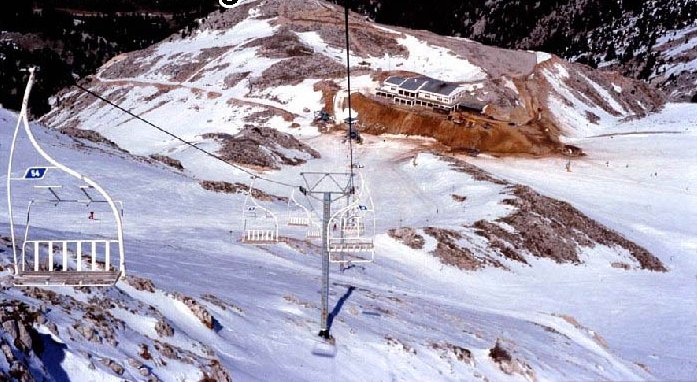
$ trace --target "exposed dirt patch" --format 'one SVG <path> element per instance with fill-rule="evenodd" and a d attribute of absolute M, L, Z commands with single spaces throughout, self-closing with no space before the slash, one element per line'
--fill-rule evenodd
<path fill-rule="evenodd" d="M 352 97 L 352 105 L 360 115 L 363 126 L 362 131 L 371 134 L 401 134 L 431 137 L 450 148 L 453 152 L 475 150 L 498 154 L 522 154 L 545 155 L 562 152 L 563 146 L 556 137 L 544 133 L 544 128 L 535 122 L 528 126 L 511 126 L 505 122 L 499 121 L 474 113 L 468 114 L 468 123 L 458 124 L 441 114 L 435 113 L 422 108 L 412 108 L 402 107 L 356 93 Z"/>
<path fill-rule="evenodd" d="M 231 183 L 223 181 L 209 181 L 205 180 L 199 182 L 202 188 L 211 191 L 230 194 L 245 193 L 249 191 L 249 186 L 241 183 Z M 261 201 L 279 201 L 286 202 L 288 197 L 283 197 L 270 194 L 256 188 L 252 188 L 251 193 L 252 197 Z"/>
<path fill-rule="evenodd" d="M 155 55 L 156 48 L 153 46 L 144 49 L 116 56 L 106 63 L 100 72 L 100 76 L 104 78 L 134 78 L 146 73 L 149 68 L 163 56 L 159 55 Z"/>
<path fill-rule="evenodd" d="M 466 173 L 471 176 L 478 181 L 486 182 L 501 185 L 508 185 L 509 183 L 501 179 L 497 178 L 493 176 L 489 173 L 483 170 L 478 167 L 464 161 L 450 156 L 442 155 L 435 153 L 442 160 L 450 163 L 450 167 L 455 170 Z"/>
<path fill-rule="evenodd" d="M 516 207 L 515 212 L 494 222 L 482 220 L 475 223 L 476 233 L 489 239 L 493 246 L 499 249 L 508 257 L 524 262 L 520 253 L 527 252 L 537 257 L 549 258 L 560 263 L 580 263 L 579 255 L 581 247 L 593 247 L 597 244 L 626 249 L 634 259 L 638 261 L 642 269 L 664 272 L 667 270 L 661 262 L 644 248 L 628 240 L 616 232 L 591 219 L 567 203 L 541 195 L 527 186 L 516 185 L 511 188 L 514 198 L 506 199 L 503 203 Z M 514 229 L 514 232 L 509 232 L 496 223 L 505 223 Z M 503 252 L 501 247 L 509 248 Z"/>
<path fill-rule="evenodd" d="M 477 258 L 467 249 L 460 246 L 457 241 L 462 239 L 462 235 L 456 231 L 441 228 L 431 227 L 424 228 L 425 233 L 435 238 L 438 242 L 436 249 L 433 251 L 433 255 L 439 258 L 443 263 L 455 266 L 461 269 L 472 271 L 481 269 L 485 265 L 483 261 Z"/>
<path fill-rule="evenodd" d="M 62 133 L 78 139 L 83 139 L 95 143 L 102 144 L 124 151 L 117 145 L 112 141 L 106 138 L 99 133 L 95 131 L 91 130 L 84 130 L 71 126 L 66 126 L 59 129 L 60 132 Z"/>
<path fill-rule="evenodd" d="M 305 163 L 310 158 L 320 158 L 320 154 L 309 146 L 301 142 L 291 135 L 266 127 L 247 127 L 234 136 L 226 134 L 204 134 L 202 138 L 215 139 L 223 146 L 218 153 L 222 159 L 234 163 L 268 169 L 279 169 L 281 164 L 286 165 L 297 165 Z"/>
<path fill-rule="evenodd" d="M 301 42 L 297 35 L 291 31 L 288 27 L 282 26 L 272 35 L 267 37 L 256 39 L 242 46 L 244 48 L 259 47 L 259 55 L 270 58 L 281 58 L 307 56 L 312 56 L 314 52 L 312 48 Z"/>
<path fill-rule="evenodd" d="M 395 228 L 388 230 L 388 235 L 393 238 L 401 242 L 409 247 L 413 249 L 423 249 L 425 242 L 424 238 L 416 232 L 413 228 L 407 227 L 403 227 L 399 228 Z"/>
<path fill-rule="evenodd" d="M 157 161 L 162 163 L 168 166 L 176 169 L 181 171 L 185 169 L 180 161 L 164 155 L 156 154 L 152 154 L 154 155 L 150 155 L 150 158 Z"/>
<path fill-rule="evenodd" d="M 250 80 L 250 91 L 262 91 L 269 88 L 285 85 L 296 85 L 307 79 L 319 79 L 342 78 L 345 74 L 345 70 L 344 66 L 333 59 L 320 54 L 312 54 L 312 56 L 293 57 L 283 60 L 272 65 L 263 72 L 260 76 Z"/>
<path fill-rule="evenodd" d="M 251 72 L 235 72 L 227 75 L 224 79 L 224 89 L 228 89 L 233 87 L 237 85 L 239 82 L 248 77 Z"/>
<path fill-rule="evenodd" d="M 334 111 L 333 108 L 333 100 L 336 94 L 340 88 L 336 82 L 329 80 L 324 80 L 315 83 L 313 87 L 314 91 L 322 91 L 322 103 L 325 105 L 323 110 L 332 115 Z"/>
<path fill-rule="evenodd" d="M 274 23 L 288 26 L 294 32 L 305 32 L 312 31 L 318 33 L 325 43 L 334 48 L 339 49 L 345 49 L 345 35 L 343 13 L 342 9 L 332 4 L 301 1 L 270 0 L 263 6 L 263 12 L 266 17 L 277 17 Z M 408 53 L 407 49 L 396 40 L 403 35 L 391 33 L 375 28 L 362 17 L 351 12 L 349 16 L 350 50 L 362 57 L 380 57 L 387 53 L 392 56 L 399 56 L 406 57 Z"/>

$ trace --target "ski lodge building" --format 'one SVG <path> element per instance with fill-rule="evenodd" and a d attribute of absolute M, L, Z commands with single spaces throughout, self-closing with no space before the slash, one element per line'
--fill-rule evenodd
<path fill-rule="evenodd" d="M 463 99 L 467 96 L 466 89 L 463 85 L 453 83 L 449 83 L 428 77 L 424 76 L 419 77 L 405 78 L 397 76 L 391 76 L 386 79 L 376 93 L 377 96 L 385 97 L 391 99 L 394 103 L 409 106 L 420 106 L 429 107 L 449 112 L 458 109 L 466 109 L 481 112 L 484 105 L 480 105 Z"/>

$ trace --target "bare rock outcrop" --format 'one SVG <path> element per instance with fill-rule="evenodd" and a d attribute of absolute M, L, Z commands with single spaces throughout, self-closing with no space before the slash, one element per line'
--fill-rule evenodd
<path fill-rule="evenodd" d="M 28 382 L 44 380 L 49 375 L 39 360 L 38 357 L 44 350 L 42 342 L 33 326 L 40 314 L 37 310 L 22 302 L 10 300 L 0 301 L 0 365 L 8 365 L 8 369 L 0 368 L 0 380 Z"/>
<path fill-rule="evenodd" d="M 211 191 L 230 194 L 245 193 L 249 191 L 249 186 L 238 182 L 233 183 L 222 181 L 209 181 L 205 180 L 199 182 L 202 188 Z M 252 197 L 261 201 L 288 201 L 287 197 L 273 195 L 265 192 L 257 188 L 252 188 L 251 191 Z"/>
<path fill-rule="evenodd" d="M 440 350 L 442 358 L 453 357 L 457 360 L 468 364 L 473 365 L 474 363 L 471 350 L 451 343 L 445 342 L 440 343 L 432 343 L 431 346 L 434 350 Z"/>
<path fill-rule="evenodd" d="M 184 303 L 191 311 L 198 320 L 205 326 L 210 329 L 215 329 L 218 324 L 214 316 L 209 312 L 207 308 L 200 304 L 194 298 L 178 293 L 173 294 L 173 296 L 176 299 Z"/>
<path fill-rule="evenodd" d="M 217 154 L 226 161 L 242 165 L 252 166 L 267 169 L 279 169 L 281 164 L 286 165 L 297 165 L 306 163 L 309 158 L 320 158 L 320 153 L 291 135 L 266 127 L 256 127 L 248 126 L 234 136 L 226 134 L 205 134 L 203 138 L 213 139 L 219 142 L 222 147 Z"/>
<path fill-rule="evenodd" d="M 524 251 L 538 257 L 550 258 L 561 263 L 568 262 L 577 263 L 581 261 L 579 257 L 580 247 L 594 247 L 598 244 L 626 249 L 639 264 L 642 269 L 664 272 L 667 270 L 660 260 L 642 247 L 628 240 L 616 232 L 591 219 L 568 203 L 544 196 L 526 186 L 517 185 L 512 187 L 512 193 L 516 198 L 505 199 L 504 203 L 516 207 L 515 212 L 496 221 L 513 227 L 516 232 L 510 232 L 502 228 L 499 224 L 481 220 L 475 223 L 476 233 L 487 238 L 508 257 L 514 258 Z M 512 249 L 504 244 L 499 244 L 498 239 L 511 245 Z"/>
<path fill-rule="evenodd" d="M 515 374 L 519 374 L 525 376 L 530 380 L 536 380 L 536 374 L 532 368 L 528 364 L 517 359 L 512 356 L 509 350 L 508 350 L 501 345 L 501 342 L 497 339 L 495 346 L 489 351 L 489 356 L 499 367 L 503 372 L 510 375 Z"/>
<path fill-rule="evenodd" d="M 393 238 L 403 243 L 409 247 L 413 249 L 424 249 L 425 239 L 412 228 L 410 227 L 402 227 L 400 228 L 395 228 L 388 230 L 388 235 Z"/>
<path fill-rule="evenodd" d="M 433 227 L 425 227 L 424 232 L 430 236 L 434 237 L 438 242 L 437 246 L 433 253 L 437 257 L 445 264 L 452 265 L 465 270 L 477 270 L 483 268 L 484 262 L 473 255 L 472 252 L 458 244 L 458 240 L 462 239 L 462 235 L 456 231 Z"/>
<path fill-rule="evenodd" d="M 185 169 L 184 168 L 181 162 L 181 161 L 171 158 L 171 157 L 159 154 L 153 154 L 149 156 L 152 159 L 162 163 L 168 166 L 176 169 L 181 171 Z"/>
<path fill-rule="evenodd" d="M 152 280 L 131 275 L 126 277 L 126 283 L 131 286 L 137 290 L 142 291 L 146 291 L 151 293 L 155 293 L 155 288 L 154 284 Z"/>
<path fill-rule="evenodd" d="M 170 337 L 174 335 L 174 330 L 172 326 L 163 318 L 162 318 L 158 320 L 156 324 L 155 329 L 158 335 L 162 337 Z"/>
<path fill-rule="evenodd" d="M 94 143 L 103 144 L 116 149 L 123 150 L 117 146 L 114 142 L 106 138 L 98 132 L 91 130 L 86 130 L 71 126 L 66 126 L 59 129 L 60 132 L 62 133 L 78 139 L 83 139 Z"/>
<path fill-rule="evenodd" d="M 441 156 L 442 160 L 448 161 L 453 169 L 467 173 L 477 180 L 506 186 L 509 197 L 503 200 L 504 204 L 514 207 L 513 212 L 506 216 L 495 220 L 479 220 L 472 225 L 474 233 L 487 239 L 491 247 L 504 257 L 527 264 L 524 254 L 529 254 L 536 257 L 548 258 L 560 263 L 581 263 L 580 254 L 583 247 L 590 248 L 600 245 L 626 250 L 639 264 L 642 269 L 663 272 L 668 271 L 660 260 L 644 248 L 587 216 L 567 202 L 544 196 L 526 186 L 513 184 L 497 178 L 475 166 L 456 158 Z"/>

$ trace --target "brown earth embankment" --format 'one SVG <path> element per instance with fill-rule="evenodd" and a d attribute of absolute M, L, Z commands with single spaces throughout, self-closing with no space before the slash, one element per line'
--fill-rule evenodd
<path fill-rule="evenodd" d="M 359 118 L 363 127 L 361 131 L 370 134 L 401 134 L 431 137 L 455 151 L 463 151 L 475 149 L 484 152 L 496 154 L 519 154 L 548 155 L 562 153 L 563 146 L 555 136 L 545 133 L 545 127 L 535 121 L 527 125 L 519 126 L 512 126 L 508 123 L 487 118 L 474 113 L 467 119 L 467 123 L 456 123 L 450 120 L 446 116 L 428 111 L 391 105 L 355 92 L 352 96 L 352 106 L 359 114 Z"/>

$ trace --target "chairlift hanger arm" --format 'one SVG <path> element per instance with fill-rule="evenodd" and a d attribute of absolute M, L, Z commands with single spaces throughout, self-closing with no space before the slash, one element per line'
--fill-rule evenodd
<path fill-rule="evenodd" d="M 30 126 L 28 115 L 28 103 L 35 76 L 35 68 L 29 68 L 29 76 L 23 99 L 22 106 L 14 133 L 8 163 L 6 182 L 7 191 L 8 211 L 12 243 L 16 285 L 23 285 L 25 277 L 32 277 L 32 273 L 36 276 L 43 271 L 39 270 L 40 244 L 34 240 L 34 266 L 32 272 L 25 272 L 26 264 L 26 246 L 22 244 L 21 259 L 20 264 L 18 253 L 19 244 L 15 230 L 14 219 L 12 209 L 12 168 L 15 157 L 15 150 L 21 129 L 30 142 L 34 151 L 56 169 L 65 173 L 87 184 L 96 190 L 105 200 L 109 205 L 116 224 L 116 240 L 112 242 L 117 245 L 117 252 L 112 259 L 118 260 L 118 265 L 114 266 L 114 272 L 109 272 L 110 284 L 125 276 L 125 258 L 121 214 L 109 194 L 98 184 L 91 179 L 60 163 L 45 151 L 34 136 Z M 71 278 L 58 281 L 62 277 L 57 273 L 47 278 L 42 276 L 41 285 L 85 285 L 85 281 L 94 284 L 102 284 L 101 282 L 93 283 L 88 281 L 96 275 L 96 242 L 92 242 L 92 271 L 81 271 L 80 255 L 80 243 L 85 240 L 78 240 L 77 248 L 78 258 L 75 272 L 67 271 L 62 275 L 69 275 Z M 72 202 L 80 202 L 76 200 L 62 200 L 56 191 L 59 187 L 53 186 L 37 187 L 49 189 L 55 200 L 45 201 L 49 203 Z M 58 238 L 44 243 L 49 245 L 56 242 L 63 242 L 64 271 L 67 257 L 66 252 L 67 241 Z M 52 272 L 52 249 L 50 246 L 48 252 L 49 272 Z M 108 245 L 104 250 L 104 256 L 108 265 L 111 253 Z M 29 221 L 27 221 L 23 243 L 29 242 L 28 237 Z M 31 201 L 27 213 L 27 219 L 29 219 L 30 210 L 34 201 Z"/>

